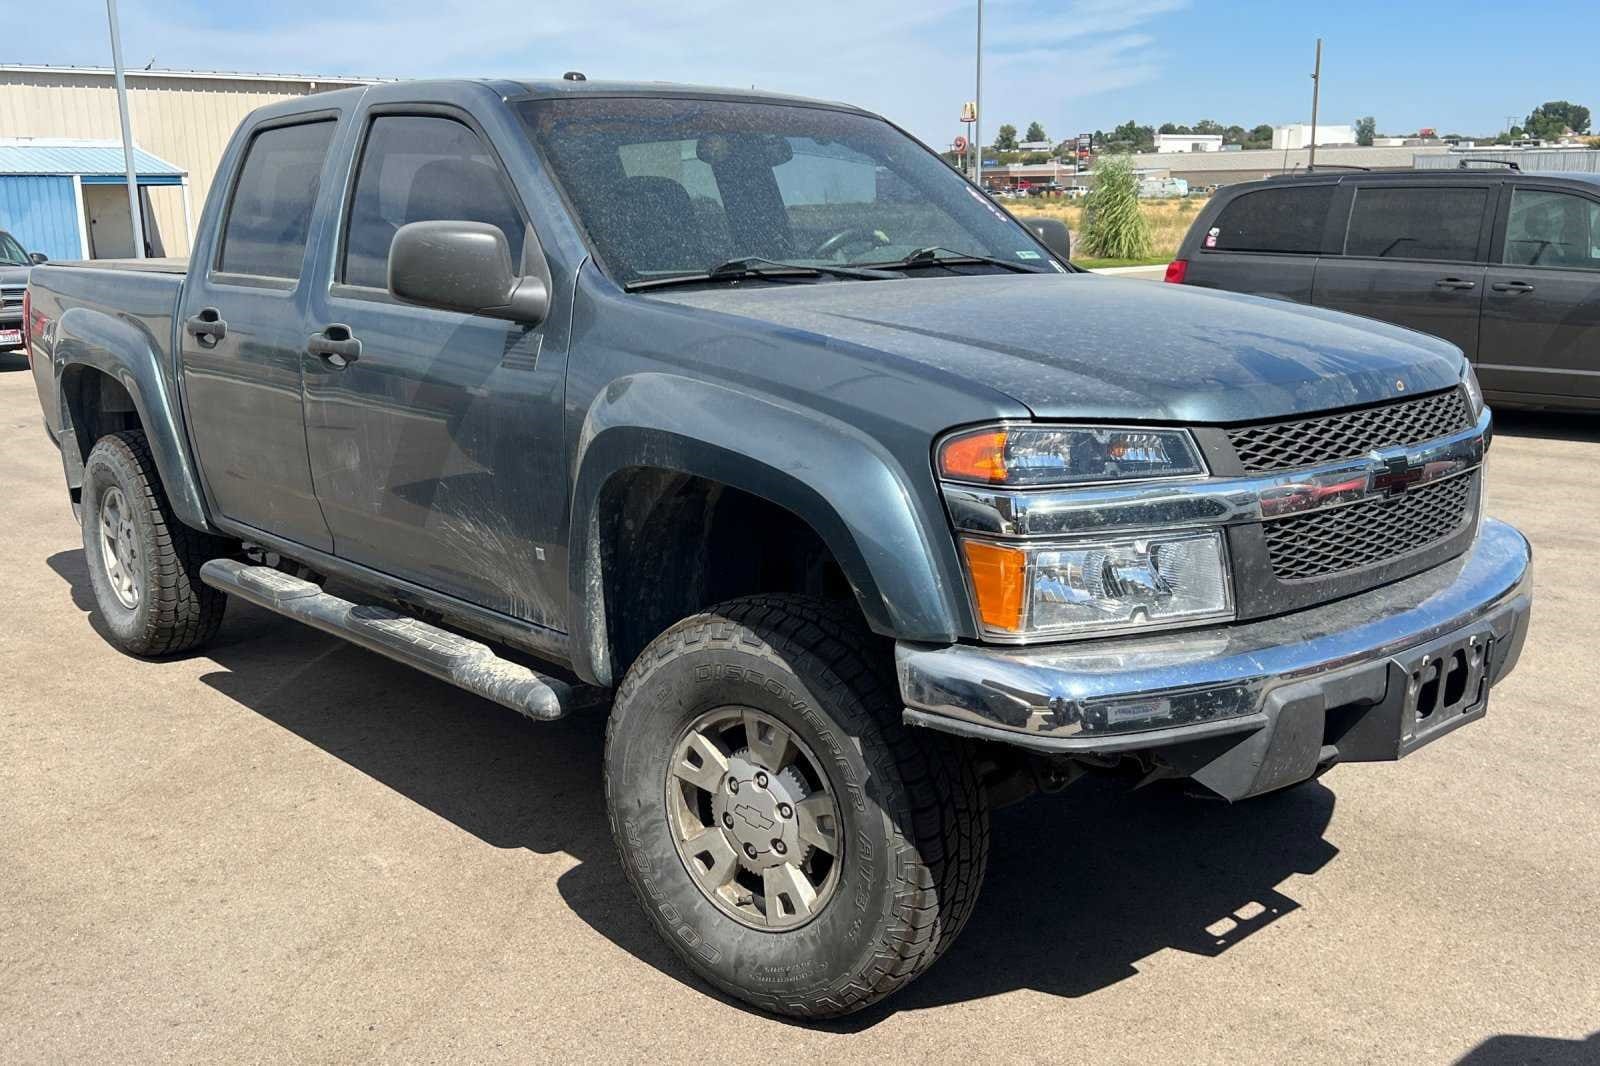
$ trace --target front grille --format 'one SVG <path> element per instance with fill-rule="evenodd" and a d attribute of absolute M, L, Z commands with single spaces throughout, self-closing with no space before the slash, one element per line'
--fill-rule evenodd
<path fill-rule="evenodd" d="M 1354 458 L 1384 447 L 1416 444 L 1465 429 L 1470 425 L 1470 416 L 1462 389 L 1456 388 L 1444 392 L 1331 415 L 1231 429 L 1227 433 L 1239 460 L 1246 471 L 1277 471 Z"/>
<path fill-rule="evenodd" d="M 21 309 L 23 302 L 24 288 L 8 288 L 0 290 L 0 309 Z"/>
<path fill-rule="evenodd" d="M 1268 552 L 1275 577 L 1285 581 L 1327 576 L 1394 559 L 1447 538 L 1472 519 L 1474 474 L 1467 474 L 1406 492 L 1396 498 L 1381 498 L 1265 523 L 1264 528 Z"/>

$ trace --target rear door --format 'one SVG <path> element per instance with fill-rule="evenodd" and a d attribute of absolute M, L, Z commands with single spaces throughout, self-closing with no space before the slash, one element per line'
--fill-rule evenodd
<path fill-rule="evenodd" d="M 226 202 L 212 229 L 217 235 L 191 266 L 180 316 L 185 410 L 204 482 L 216 511 L 226 519 L 318 549 L 331 549 L 331 537 L 316 500 L 307 455 L 301 394 L 301 364 L 307 333 L 302 279 L 307 276 L 307 246 L 313 208 L 327 173 L 329 149 L 338 122 L 327 112 L 270 121 L 252 131 L 232 174 Z"/>
<path fill-rule="evenodd" d="M 1477 370 L 1485 390 L 1549 399 L 1553 402 L 1600 402 L 1600 197 L 1567 187 L 1509 182 L 1495 233 L 1496 262 L 1488 268 Z"/>
<path fill-rule="evenodd" d="M 1335 246 L 1343 253 L 1324 256 L 1318 265 L 1313 302 L 1318 306 L 1375 318 L 1438 336 L 1459 346 L 1471 359 L 1477 350 L 1479 314 L 1497 183 L 1481 180 L 1454 183 L 1353 181 L 1343 185 L 1349 211 L 1337 210 L 1337 217 L 1348 217 L 1343 240 Z"/>
<path fill-rule="evenodd" d="M 1198 235 L 1198 247 L 1191 253 L 1185 283 L 1207 287 L 1309 303 L 1336 185 L 1332 183 L 1297 182 L 1254 189 L 1231 197 L 1205 232 Z"/>

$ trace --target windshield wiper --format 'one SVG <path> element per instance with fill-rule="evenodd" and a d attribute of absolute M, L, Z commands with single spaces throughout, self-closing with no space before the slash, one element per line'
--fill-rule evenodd
<path fill-rule="evenodd" d="M 886 270 L 903 269 L 925 266 L 948 266 L 960 263 L 979 263 L 1001 267 L 1013 272 L 1038 273 L 1043 271 L 1024 264 L 978 254 L 959 251 L 941 246 L 928 246 L 915 250 L 899 261 L 888 263 L 856 264 L 863 267 L 870 266 Z"/>
<path fill-rule="evenodd" d="M 897 275 L 884 270 L 846 266 L 838 266 L 785 262 L 757 256 L 747 256 L 728 260 L 703 272 L 681 274 L 658 278 L 641 279 L 630 282 L 624 286 L 628 292 L 686 284 L 741 280 L 751 278 L 814 277 L 829 276 L 865 280 L 895 279 Z"/>

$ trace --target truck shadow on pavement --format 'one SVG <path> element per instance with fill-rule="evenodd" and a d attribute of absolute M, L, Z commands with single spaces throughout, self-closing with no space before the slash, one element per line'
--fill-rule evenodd
<path fill-rule="evenodd" d="M 1583 442 L 1600 442 L 1600 422 L 1592 414 L 1494 408 L 1494 433 L 1500 436 Z"/>
<path fill-rule="evenodd" d="M 1166 948 L 1215 957 L 1299 908 L 1278 886 L 1295 875 L 1316 873 L 1338 853 L 1322 836 L 1334 808 L 1334 794 L 1317 782 L 1232 807 L 1156 788 L 1132 793 L 1117 781 L 1085 779 L 1060 796 L 1039 798 L 996 812 L 988 878 L 970 925 L 944 958 L 906 991 L 860 1014 L 817 1027 L 835 1031 L 867 1030 L 893 1013 L 973 1000 L 1023 988 L 1076 998 L 1137 975 L 1139 961 Z M 535 723 L 388 660 L 251 605 L 233 601 L 218 639 L 204 654 L 219 667 L 200 678 L 205 684 L 493 846 L 571 855 L 579 864 L 560 877 L 557 888 L 576 915 L 634 957 L 697 989 L 710 993 L 659 939 L 633 898 L 615 856 L 601 793 L 602 715 L 588 712 L 554 723 Z M 71 586 L 74 603 L 97 623 L 82 552 L 74 549 L 51 556 L 48 564 Z"/>
<path fill-rule="evenodd" d="M 1600 1061 L 1600 1030 L 1585 1038 L 1571 1040 L 1562 1038 L 1504 1034 L 1490 1037 L 1456 1061 L 1455 1066 L 1593 1066 Z"/>

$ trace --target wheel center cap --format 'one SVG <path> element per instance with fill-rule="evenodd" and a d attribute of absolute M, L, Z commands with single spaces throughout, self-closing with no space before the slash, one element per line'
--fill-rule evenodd
<path fill-rule="evenodd" d="M 781 863 L 798 861 L 802 854 L 794 805 L 800 797 L 789 795 L 788 783 L 781 776 L 771 777 L 762 768 L 743 758 L 730 759 L 728 779 L 713 797 L 712 806 L 716 821 L 746 867 L 758 871 Z"/>

